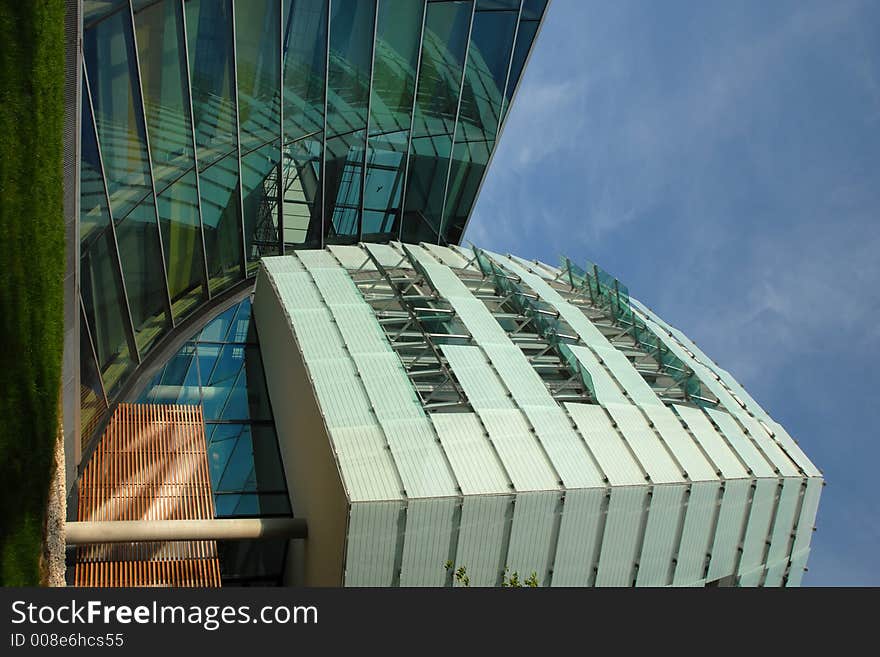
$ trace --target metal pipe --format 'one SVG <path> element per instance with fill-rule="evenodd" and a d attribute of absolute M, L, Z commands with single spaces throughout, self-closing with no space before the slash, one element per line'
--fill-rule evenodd
<path fill-rule="evenodd" d="M 236 519 L 104 521 L 66 522 L 66 545 L 84 545 L 100 543 L 151 541 L 224 540 L 239 540 L 269 538 L 307 538 L 307 524 L 304 518 L 258 518 Z"/>

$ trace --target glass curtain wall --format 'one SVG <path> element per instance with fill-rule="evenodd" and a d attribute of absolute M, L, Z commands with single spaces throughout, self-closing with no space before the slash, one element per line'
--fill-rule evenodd
<path fill-rule="evenodd" d="M 80 191 L 81 300 L 87 343 L 82 368 L 84 409 L 114 402 L 134 372 L 168 333 L 254 274 L 260 257 L 289 249 L 366 241 L 459 241 L 541 17 L 545 0 L 152 0 L 85 0 L 83 7 L 83 71 Z M 104 411 L 87 411 L 82 416 L 87 425 Z"/>

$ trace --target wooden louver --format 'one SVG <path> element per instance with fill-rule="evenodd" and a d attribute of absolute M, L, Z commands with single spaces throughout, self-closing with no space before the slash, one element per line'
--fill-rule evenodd
<path fill-rule="evenodd" d="M 206 519 L 214 518 L 214 507 L 209 475 L 202 410 L 201 406 L 183 405 L 119 404 L 79 483 L 78 521 Z M 220 572 L 216 541 L 177 541 L 98 544 L 77 547 L 74 581 L 76 586 L 179 586 L 212 587 L 220 586 Z"/>

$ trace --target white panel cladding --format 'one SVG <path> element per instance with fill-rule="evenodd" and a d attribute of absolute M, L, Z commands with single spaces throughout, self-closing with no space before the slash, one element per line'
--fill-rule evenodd
<path fill-rule="evenodd" d="M 768 540 L 779 486 L 778 479 L 758 479 L 754 490 L 747 527 L 743 542 L 743 549 L 738 573 L 747 573 L 765 562 L 766 544 Z"/>
<path fill-rule="evenodd" d="M 312 271 L 319 268 L 338 269 L 339 264 L 330 252 L 323 250 L 305 249 L 303 250 L 296 250 L 295 255 L 306 268 Z"/>
<path fill-rule="evenodd" d="M 603 404 L 628 404 L 628 401 L 615 381 L 607 372 L 604 367 L 589 348 L 577 345 L 568 345 L 579 362 L 589 374 L 594 387 L 593 392 L 597 401 Z"/>
<path fill-rule="evenodd" d="M 368 307 L 347 271 L 343 269 L 334 263 L 335 268 L 311 268 L 308 264 L 306 266 L 313 278 L 314 282 L 322 296 L 326 305 L 332 308 L 338 305 L 361 305 Z"/>
<path fill-rule="evenodd" d="M 444 586 L 446 579 L 445 563 L 449 558 L 455 514 L 460 502 L 457 498 L 411 499 L 406 510 L 406 525 L 400 576 L 400 586 Z"/>
<path fill-rule="evenodd" d="M 344 268 L 351 270 L 361 270 L 376 271 L 376 268 L 366 251 L 360 246 L 346 245 L 331 245 L 326 248 L 334 255 Z"/>
<path fill-rule="evenodd" d="M 600 522 L 604 511 L 603 507 L 607 490 L 603 488 L 568 490 L 565 495 L 551 582 L 551 586 L 585 586 L 589 585 L 594 569 L 597 565 L 601 540 L 599 532 Z"/>
<path fill-rule="evenodd" d="M 436 259 L 443 264 L 456 269 L 460 269 L 465 267 L 470 258 L 465 258 L 457 252 L 449 248 L 435 244 L 422 242 L 420 246 L 427 251 Z"/>
<path fill-rule="evenodd" d="M 279 297 L 283 305 L 290 315 L 294 311 L 310 309 L 316 310 L 325 308 L 323 301 L 308 272 L 302 272 L 270 274 Z"/>
<path fill-rule="evenodd" d="M 803 471 L 809 477 L 821 477 L 822 473 L 810 460 L 795 441 L 788 433 L 782 425 L 772 420 L 767 420 L 767 425 L 774 434 L 776 441 L 782 445 L 786 452 Z"/>
<path fill-rule="evenodd" d="M 538 374 L 530 364 L 520 349 L 509 342 L 505 344 L 487 344 L 481 345 L 491 363 L 519 406 L 537 406 L 558 407 Z"/>
<path fill-rule="evenodd" d="M 471 586 L 495 586 L 499 583 L 504 561 L 513 511 L 513 496 L 503 495 L 463 497 L 457 547 L 454 562 L 456 568 L 464 566 L 470 578 Z"/>
<path fill-rule="evenodd" d="M 362 383 L 378 420 L 383 424 L 387 420 L 412 419 L 425 419 L 425 414 L 418 396 L 403 368 L 398 356 L 393 353 L 380 353 L 370 354 L 361 353 L 352 355 Z"/>
<path fill-rule="evenodd" d="M 476 410 L 483 408 L 514 408 L 514 405 L 501 381 L 489 365 L 484 355 L 479 347 L 464 345 L 440 345 L 441 351 L 446 358 L 450 367 L 461 385 L 472 407 Z"/>
<path fill-rule="evenodd" d="M 310 309 L 308 310 L 299 310 L 292 314 L 289 319 L 293 327 L 297 342 L 305 360 L 311 362 L 327 359 L 344 359 L 346 355 L 343 339 L 337 331 L 327 330 L 333 326 L 330 312 L 325 309 Z"/>
<path fill-rule="evenodd" d="M 677 405 L 673 407 L 691 431 L 697 441 L 712 461 L 714 465 L 725 479 L 749 478 L 746 470 L 734 452 L 712 424 L 703 410 L 685 406 Z"/>
<path fill-rule="evenodd" d="M 375 417 L 372 413 L 369 400 L 359 380 L 355 366 L 349 358 L 334 358 L 312 361 L 306 361 L 321 408 L 329 428 L 372 425 L 377 425 Z"/>
<path fill-rule="evenodd" d="M 763 478 L 776 476 L 773 469 L 751 441 L 747 438 L 734 418 L 728 413 L 714 409 L 705 409 L 708 414 L 740 458 L 756 477 Z"/>
<path fill-rule="evenodd" d="M 395 355 L 388 341 L 371 308 L 365 304 L 335 305 L 332 313 L 347 350 L 352 355 L 371 353 L 386 353 Z"/>
<path fill-rule="evenodd" d="M 779 472 L 784 477 L 793 477 L 802 476 L 802 473 L 776 442 L 771 438 L 769 434 L 756 419 L 743 413 L 738 413 L 736 416 L 741 425 L 747 430 L 749 435 L 762 451 L 770 462 Z"/>
<path fill-rule="evenodd" d="M 268 257 L 262 257 L 260 262 L 267 272 L 273 275 L 284 273 L 292 273 L 304 271 L 304 267 L 297 258 L 288 256 L 270 256 Z"/>
<path fill-rule="evenodd" d="M 770 564 L 780 561 L 785 561 L 790 553 L 789 548 L 792 543 L 792 537 L 801 495 L 801 491 L 804 480 L 800 478 L 787 478 L 782 480 L 782 487 L 776 511 L 774 515 L 774 522 L 770 539 L 770 546 L 766 562 Z"/>
<path fill-rule="evenodd" d="M 645 406 L 663 407 L 662 403 L 657 395 L 635 368 L 625 355 L 610 345 L 606 349 L 595 345 L 591 347 L 594 352 L 608 368 L 612 375 L 636 405 Z"/>
<path fill-rule="evenodd" d="M 391 246 L 383 244 L 370 243 L 363 245 L 376 259 L 383 267 L 388 268 L 409 267 L 411 266 L 402 253 Z"/>
<path fill-rule="evenodd" d="M 788 566 L 788 559 L 774 562 L 770 560 L 770 564 L 767 568 L 765 577 L 762 586 L 767 587 L 780 587 L 783 581 L 783 577 Z"/>
<path fill-rule="evenodd" d="M 403 496 L 402 486 L 380 428 L 372 425 L 335 427 L 330 430 L 331 437 L 340 471 L 343 475 L 343 481 L 349 501 L 356 502 L 399 499 Z"/>
<path fill-rule="evenodd" d="M 629 405 L 611 404 L 605 404 L 606 408 L 638 460 L 650 476 L 653 483 L 657 484 L 666 483 L 679 483 L 684 481 L 680 468 L 676 465 L 654 431 L 649 425 L 638 408 Z"/>
<path fill-rule="evenodd" d="M 565 406 L 577 426 L 579 431 L 611 486 L 646 485 L 646 473 L 635 460 L 609 418 L 605 410 L 599 406 L 566 402 Z"/>
<path fill-rule="evenodd" d="M 711 556 L 707 579 L 714 580 L 734 574 L 737 552 L 747 518 L 751 488 L 751 480 L 745 479 L 726 481 L 711 550 Z"/>
<path fill-rule="evenodd" d="M 717 481 L 718 477 L 713 466 L 711 465 L 682 425 L 678 417 L 666 407 L 662 406 L 646 406 L 642 409 L 664 442 L 692 481 Z"/>
<path fill-rule="evenodd" d="M 686 490 L 686 485 L 661 485 L 652 488 L 644 537 L 635 586 L 665 586 L 668 582 L 673 565 L 672 561 L 679 537 Z"/>
<path fill-rule="evenodd" d="M 445 452 L 449 460 L 463 495 L 505 493 L 511 490 L 512 486 L 477 416 L 472 413 L 435 413 L 430 416 Z"/>
<path fill-rule="evenodd" d="M 810 548 L 806 548 L 792 555 L 786 583 L 786 587 L 800 587 L 809 556 Z"/>
<path fill-rule="evenodd" d="M 647 502 L 648 486 L 612 487 L 604 527 L 603 539 L 595 582 L 595 586 L 631 586 L 636 560 L 641 546 L 642 520 Z"/>
<path fill-rule="evenodd" d="M 702 581 L 704 576 L 705 568 L 712 541 L 712 531 L 719 508 L 718 499 L 720 482 L 697 482 L 692 485 L 690 494 L 686 502 L 685 515 L 672 583 L 678 587 Z"/>
<path fill-rule="evenodd" d="M 411 498 L 451 496 L 457 494 L 457 485 L 434 433 L 432 425 L 426 417 L 394 420 L 383 420 L 382 425 L 390 450 L 400 474 L 406 496 Z"/>
<path fill-rule="evenodd" d="M 810 547 L 820 497 L 824 484 L 822 479 L 812 477 L 807 480 L 800 512 L 798 517 L 794 543 L 792 549 L 793 553 L 802 551 Z"/>
<path fill-rule="evenodd" d="M 764 571 L 764 567 L 758 567 L 747 572 L 740 574 L 738 580 L 739 586 L 745 588 L 756 587 L 760 584 Z"/>
<path fill-rule="evenodd" d="M 500 458 L 517 491 L 554 490 L 560 488 L 559 480 L 542 449 L 535 439 L 522 412 L 516 409 L 497 410 L 486 409 L 477 411 Z"/>
<path fill-rule="evenodd" d="M 401 501 L 378 503 L 355 503 L 350 506 L 346 553 L 344 585 L 349 587 L 368 586 L 391 586 L 395 581 L 395 568 L 400 516 L 403 506 Z"/>
<path fill-rule="evenodd" d="M 480 272 L 479 266 L 474 261 L 475 254 L 472 249 L 462 247 L 458 245 L 450 245 L 449 249 L 461 256 L 468 264 L 465 268 Z"/>
<path fill-rule="evenodd" d="M 553 529 L 556 522 L 561 493 L 554 491 L 546 491 L 518 495 L 516 499 L 505 567 L 509 568 L 510 574 L 518 573 L 522 580 L 535 572 L 541 586 L 546 586 L 551 556 L 551 540 L 553 536 Z"/>
<path fill-rule="evenodd" d="M 524 406 L 522 410 L 529 419 L 545 450 L 566 488 L 571 489 L 595 487 L 604 487 L 603 477 L 590 455 L 584 442 L 573 429 L 567 415 L 554 401 L 552 406 Z"/>

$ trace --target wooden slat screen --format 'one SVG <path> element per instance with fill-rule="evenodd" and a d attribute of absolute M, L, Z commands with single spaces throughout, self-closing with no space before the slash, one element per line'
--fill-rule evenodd
<path fill-rule="evenodd" d="M 78 521 L 214 519 L 214 507 L 209 475 L 202 406 L 186 405 L 119 404 L 79 482 Z M 220 586 L 220 572 L 216 541 L 179 541 L 100 544 L 77 547 L 74 581 L 76 586 Z"/>

